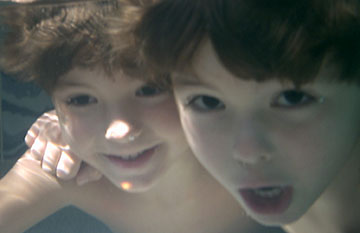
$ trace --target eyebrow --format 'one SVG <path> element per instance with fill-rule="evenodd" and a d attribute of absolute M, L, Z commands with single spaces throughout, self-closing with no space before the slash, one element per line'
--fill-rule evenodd
<path fill-rule="evenodd" d="M 181 90 L 185 90 L 189 91 L 194 89 L 195 92 L 195 88 L 198 91 L 202 89 L 204 90 L 205 89 L 215 90 L 217 89 L 205 83 L 199 82 L 201 81 L 193 80 L 187 80 L 179 82 L 178 83 L 178 87 L 175 89 Z"/>
<path fill-rule="evenodd" d="M 62 90 L 70 87 L 71 88 L 82 87 L 91 88 L 91 86 L 85 83 L 73 81 L 61 81 L 56 85 L 55 89 L 58 90 Z"/>
<path fill-rule="evenodd" d="M 183 72 L 185 73 L 176 72 L 174 75 L 175 80 L 180 80 L 176 82 L 174 82 L 178 84 L 178 89 L 182 90 L 183 89 L 194 89 L 199 88 L 204 89 L 204 88 L 208 89 L 215 90 L 215 88 L 208 84 L 202 81 L 201 80 L 199 76 L 194 72 Z"/>
<path fill-rule="evenodd" d="M 190 71 L 184 71 L 182 72 L 175 72 L 171 75 L 174 80 L 180 80 L 176 82 L 180 84 L 183 85 L 200 85 L 201 83 L 199 76 L 195 73 Z"/>

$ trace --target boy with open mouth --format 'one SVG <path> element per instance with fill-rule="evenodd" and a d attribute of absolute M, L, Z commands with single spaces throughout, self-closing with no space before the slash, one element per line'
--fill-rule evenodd
<path fill-rule="evenodd" d="M 246 0 L 219 0 L 197 1 L 163 1 L 148 10 L 136 31 L 145 55 L 154 68 L 162 71 L 171 72 L 175 96 L 186 137 L 195 155 L 211 174 L 232 194 L 251 217 L 262 224 L 282 227 L 290 232 L 303 233 L 315 232 L 320 233 L 359 232 L 360 202 L 359 184 L 360 154 L 360 2 L 339 0 L 286 1 Z"/>

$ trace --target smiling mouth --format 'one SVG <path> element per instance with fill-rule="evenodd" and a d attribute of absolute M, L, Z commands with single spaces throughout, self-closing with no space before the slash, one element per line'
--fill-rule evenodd
<path fill-rule="evenodd" d="M 124 155 L 119 155 L 114 157 L 118 157 L 116 158 L 126 161 L 133 161 L 137 159 L 143 155 L 147 152 L 153 148 L 149 148 L 151 149 L 147 149 L 134 154 Z M 109 156 L 112 157 L 112 155 Z"/>
<path fill-rule="evenodd" d="M 154 146 L 150 148 L 149 148 L 133 154 L 123 155 L 118 155 L 104 154 L 108 157 L 122 160 L 127 161 L 133 161 L 144 155 L 148 152 L 156 148 L 158 146 Z"/>
<path fill-rule="evenodd" d="M 104 154 L 112 163 L 118 166 L 125 168 L 133 168 L 142 166 L 148 162 L 149 160 L 154 154 L 159 145 L 157 145 L 150 148 L 133 154 L 123 155 L 116 155 Z"/>

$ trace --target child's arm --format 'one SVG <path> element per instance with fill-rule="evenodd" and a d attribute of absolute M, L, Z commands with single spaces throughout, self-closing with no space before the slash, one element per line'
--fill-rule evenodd
<path fill-rule="evenodd" d="M 32 126 L 28 132 L 25 141 L 31 148 L 17 161 L 15 165 L 0 181 L 0 232 L 13 233 L 21 233 L 44 218 L 65 206 L 70 205 L 73 193 L 74 181 L 63 182 L 61 179 L 68 180 L 76 177 L 77 183 L 82 183 L 97 180 L 101 178 L 101 174 L 91 167 L 83 165 L 80 169 L 81 160 L 71 153 L 61 142 L 61 133 L 57 118 L 54 111 L 42 115 Z M 53 175 L 56 174 L 60 179 Z"/>
<path fill-rule="evenodd" d="M 69 180 L 76 177 L 77 184 L 82 185 L 86 183 L 98 180 L 102 177 L 102 174 L 92 167 L 84 163 L 73 153 L 69 149 L 66 144 L 63 143 L 61 139 L 61 129 L 55 111 L 51 111 L 44 114 L 40 117 L 37 120 L 30 128 L 25 138 L 25 142 L 31 149 L 31 155 L 37 160 L 41 161 L 41 166 L 43 170 L 58 177 L 63 180 Z"/>
<path fill-rule="evenodd" d="M 26 152 L 17 162 L 13 168 L 0 180 L 0 232 L 13 233 L 21 233 L 44 218 L 65 206 L 71 204 L 67 195 L 67 188 L 52 175 L 42 170 L 40 166 L 40 162 L 32 158 L 29 152 Z"/>

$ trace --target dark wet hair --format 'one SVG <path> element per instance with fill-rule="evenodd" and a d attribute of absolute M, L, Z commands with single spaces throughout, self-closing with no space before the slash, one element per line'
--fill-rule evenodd
<path fill-rule="evenodd" d="M 231 72 L 240 78 L 263 81 L 274 78 L 282 80 L 289 80 L 299 85 L 313 80 L 324 63 L 335 65 L 341 74 L 337 76 L 337 81 L 360 82 L 360 0 L 209 0 L 164 0 L 148 9 L 137 28 L 136 34 L 144 56 L 155 69 L 170 71 L 181 69 L 191 64 L 191 60 L 199 44 L 208 36 L 217 54 L 224 66 Z"/>
<path fill-rule="evenodd" d="M 0 10 L 0 16 L 6 28 L 6 33 L 0 47 L 0 69 L 7 74 L 11 74 L 24 81 L 34 81 L 50 93 L 54 90 L 60 77 L 75 67 L 90 69 L 101 68 L 110 75 L 115 71 L 120 71 L 130 76 L 147 80 L 152 80 L 151 75 L 146 72 L 146 68 L 138 55 L 138 49 L 134 46 L 132 32 L 134 23 L 138 20 L 143 8 L 152 2 L 151 0 L 103 0 L 69 4 L 33 6 L 21 6 L 4 8 Z"/>

